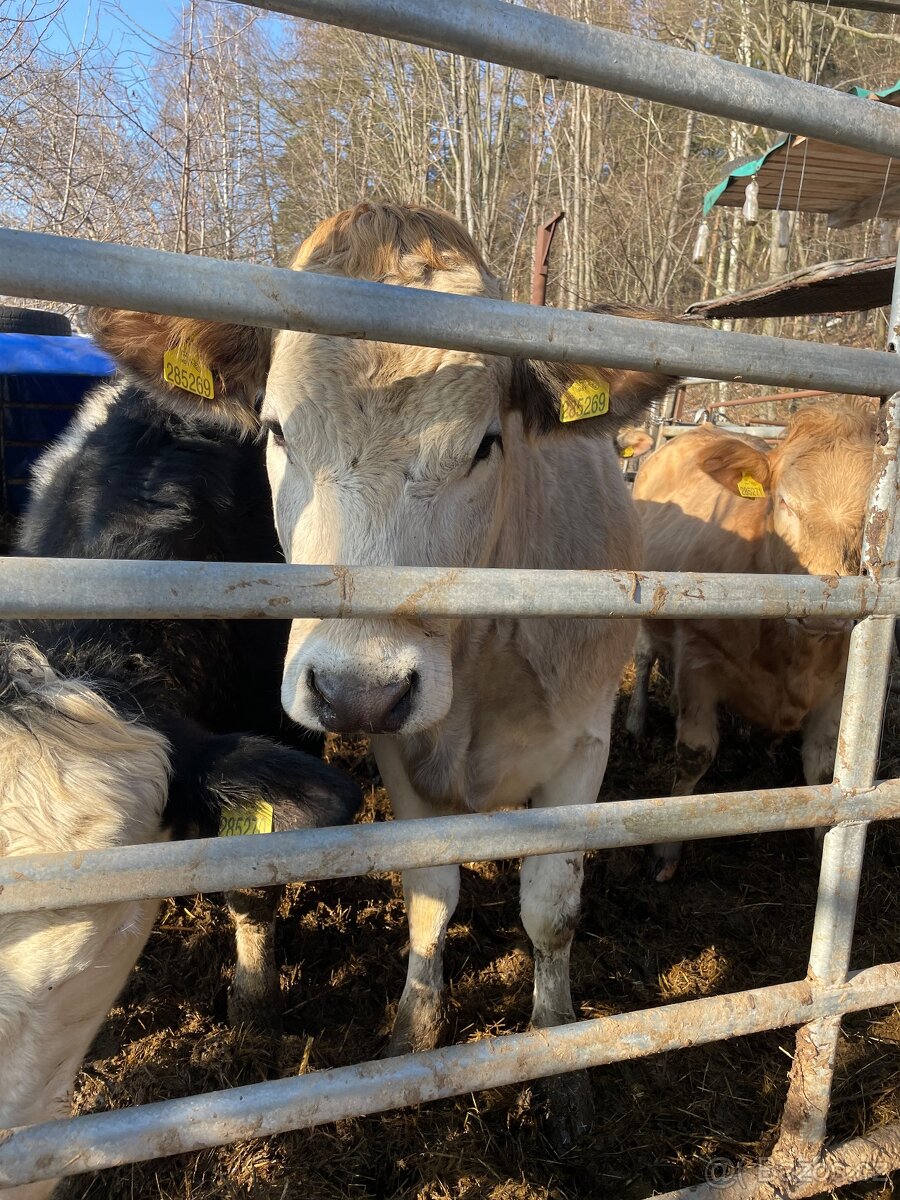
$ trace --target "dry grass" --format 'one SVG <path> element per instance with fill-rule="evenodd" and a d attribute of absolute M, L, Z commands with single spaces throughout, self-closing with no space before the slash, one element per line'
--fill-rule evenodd
<path fill-rule="evenodd" d="M 73 1178 L 60 1191 L 66 1200 L 495 1200 L 630 1200 L 702 1180 L 706 1160 L 716 1155 L 750 1159 L 769 1151 L 776 1134 L 792 1043 L 788 1030 L 593 1070 L 598 1119 L 592 1137 L 564 1160 L 555 1159 L 537 1131 L 524 1094 L 509 1088 L 240 1145 Z M 221 908 L 198 898 L 168 904 L 120 1003 L 93 1051 L 78 1084 L 78 1110 L 98 1111 L 362 1061 L 380 1054 L 404 977 L 405 925 L 398 878 L 383 876 L 293 887 L 285 901 L 279 939 L 288 1009 L 282 1045 L 228 1029 L 223 1018 L 231 933 Z M 667 887 L 646 880 L 640 850 L 593 855 L 587 868 L 583 919 L 572 955 L 575 1010 L 588 1017 L 799 978 L 805 970 L 818 873 L 811 832 L 698 843 L 688 849 L 680 878 Z M 465 867 L 460 906 L 447 943 L 451 1036 L 457 1042 L 524 1027 L 530 1011 L 530 957 L 518 918 L 516 865 L 507 863 Z M 842 1043 L 830 1131 L 834 1138 L 850 1137 L 900 1116 L 900 1012 L 885 1010 L 848 1019 Z M 897 959 L 900 841 L 895 827 L 881 827 L 870 838 L 854 965 Z M 650 716 L 652 736 L 637 760 L 618 721 L 604 796 L 613 799 L 666 794 L 672 778 L 672 728 L 662 681 L 656 680 Z M 726 724 L 719 762 L 706 785 L 722 789 L 799 783 L 798 750 Z M 385 820 L 386 801 L 360 743 L 342 743 L 333 752 L 369 786 L 364 820 Z M 900 769 L 900 707 L 894 701 L 886 730 L 886 768 Z M 888 1199 L 891 1187 L 876 1182 L 843 1190 L 842 1196 Z"/>

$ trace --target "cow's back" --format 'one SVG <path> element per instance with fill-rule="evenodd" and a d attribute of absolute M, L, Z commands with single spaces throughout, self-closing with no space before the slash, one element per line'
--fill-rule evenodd
<path fill-rule="evenodd" d="M 164 411 L 135 387 L 125 383 L 103 388 L 88 399 L 68 431 L 37 464 L 31 499 L 20 526 L 15 552 L 25 556 L 197 561 L 272 562 L 280 559 L 261 445 L 223 432 L 197 419 L 189 419 Z M 32 637 L 58 668 L 72 678 L 102 674 L 142 711 L 157 712 L 174 708 L 216 733 L 242 729 L 285 736 L 301 745 L 308 739 L 283 719 L 279 698 L 280 678 L 289 625 L 278 621 L 80 621 L 17 622 L 13 633 Z"/>
<path fill-rule="evenodd" d="M 673 661 L 677 688 L 688 696 L 700 689 L 753 722 L 781 733 L 799 728 L 806 717 L 839 688 L 846 656 L 846 635 L 824 639 L 782 619 L 700 619 L 644 622 L 645 636 L 655 652 Z M 722 486 L 700 465 L 714 458 L 716 443 L 734 442 L 734 436 L 702 426 L 675 439 L 647 459 L 638 476 L 634 493 L 644 532 L 645 564 L 647 570 L 745 574 L 772 572 L 769 521 L 770 499 L 746 499 Z M 750 436 L 739 438 L 758 452 L 770 454 L 764 443 Z"/>
<path fill-rule="evenodd" d="M 748 573 L 762 570 L 759 560 L 764 535 L 766 503 L 745 499 L 728 491 L 701 468 L 700 463 L 722 436 L 713 427 L 702 427 L 675 438 L 646 459 L 637 476 L 633 491 L 644 537 L 644 569 L 659 571 L 688 571 L 710 573 Z"/>

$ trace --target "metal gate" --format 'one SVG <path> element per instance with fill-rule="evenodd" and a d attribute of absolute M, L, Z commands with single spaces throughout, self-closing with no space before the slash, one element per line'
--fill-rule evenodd
<path fill-rule="evenodd" d="M 834 782 L 829 785 L 496 814 L 0 860 L 0 914 L 480 860 L 818 826 L 827 827 L 807 977 L 802 980 L 244 1087 L 16 1130 L 0 1138 L 0 1187 L 197 1149 L 769 1029 L 801 1025 L 779 1141 L 769 1161 L 728 1180 L 728 1200 L 759 1195 L 808 1196 L 900 1167 L 900 1123 L 826 1150 L 824 1140 L 841 1014 L 900 1001 L 900 961 L 853 972 L 848 970 L 867 821 L 900 816 L 900 780 L 874 781 L 894 622 L 900 611 L 898 491 L 900 274 L 895 281 L 887 354 L 431 293 L 345 279 L 6 230 L 0 232 L 0 289 L 13 294 L 416 344 L 638 368 L 649 362 L 668 373 L 888 396 L 884 437 L 876 449 L 876 479 L 865 535 L 861 575 L 834 583 L 814 578 L 683 574 L 312 567 L 110 561 L 5 560 L 0 587 L 0 617 L 261 617 L 278 617 L 453 616 L 736 617 L 816 614 L 860 618 L 852 634 Z M 548 75 L 900 157 L 900 111 L 848 95 L 494 0 L 255 0 L 256 6 L 486 59 Z M 666 1197 L 722 1197 L 722 1180 L 712 1179 Z"/>

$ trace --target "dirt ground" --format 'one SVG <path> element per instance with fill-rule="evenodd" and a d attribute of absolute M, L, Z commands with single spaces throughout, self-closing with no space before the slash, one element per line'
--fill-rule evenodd
<path fill-rule="evenodd" d="M 597 1116 L 594 1134 L 564 1159 L 556 1158 L 539 1133 L 522 1089 L 508 1088 L 192 1155 L 70 1179 L 59 1192 L 67 1200 L 496 1200 L 633 1200 L 702 1180 L 711 1157 L 751 1161 L 771 1149 L 786 1088 L 793 1033 L 785 1030 L 592 1070 Z M 380 876 L 292 887 L 283 905 L 279 944 L 288 1003 L 283 1041 L 276 1051 L 265 1038 L 230 1030 L 223 1020 L 231 942 L 228 920 L 214 898 L 169 902 L 127 988 L 79 1078 L 77 1104 L 82 1113 L 120 1107 L 374 1059 L 382 1051 L 405 972 L 405 924 L 398 877 Z M 649 882 L 640 850 L 591 855 L 586 870 L 583 917 L 572 955 L 575 1010 L 586 1018 L 800 978 L 805 971 L 817 882 L 813 834 L 804 831 L 697 843 L 689 848 L 679 877 L 669 886 Z M 518 919 L 517 863 L 464 867 L 461 902 L 447 942 L 451 1041 L 525 1028 L 530 1011 L 530 951 Z M 900 1116 L 900 1009 L 851 1016 L 845 1023 L 830 1129 L 834 1140 L 854 1136 Z M 898 958 L 900 830 L 884 825 L 871 832 L 853 964 L 858 967 Z M 620 799 L 668 794 L 673 764 L 673 728 L 663 679 L 654 680 L 649 739 L 639 754 L 627 743 L 620 711 L 603 798 Z M 801 783 L 797 746 L 778 745 L 725 720 L 720 758 L 704 787 L 709 790 Z M 362 743 L 342 743 L 331 752 L 365 783 L 368 795 L 363 820 L 386 820 L 386 802 Z M 894 698 L 886 722 L 882 774 L 900 774 L 900 703 Z M 885 1181 L 843 1189 L 840 1196 L 887 1199 L 893 1190 Z"/>

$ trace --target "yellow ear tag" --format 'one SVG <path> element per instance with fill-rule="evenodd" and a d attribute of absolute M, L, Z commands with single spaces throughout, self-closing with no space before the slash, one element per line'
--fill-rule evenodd
<path fill-rule="evenodd" d="M 214 399 L 214 384 L 211 370 L 201 362 L 191 343 L 184 343 L 165 352 L 163 358 L 165 380 L 176 387 L 206 399 Z"/>
<path fill-rule="evenodd" d="M 606 414 L 609 410 L 610 397 L 608 383 L 589 380 L 575 380 L 561 396 L 559 418 L 562 424 Z"/>
<path fill-rule="evenodd" d="M 625 446 L 620 452 L 620 456 L 627 459 L 634 455 L 634 448 L 630 446 Z"/>
<path fill-rule="evenodd" d="M 218 834 L 222 837 L 272 833 L 273 829 L 273 821 L 274 811 L 272 805 L 260 799 L 239 806 L 230 808 L 222 812 Z"/>
<path fill-rule="evenodd" d="M 744 498 L 753 499 L 765 498 L 766 493 L 764 488 L 760 482 L 747 472 L 743 472 L 737 486 L 738 493 Z"/>

